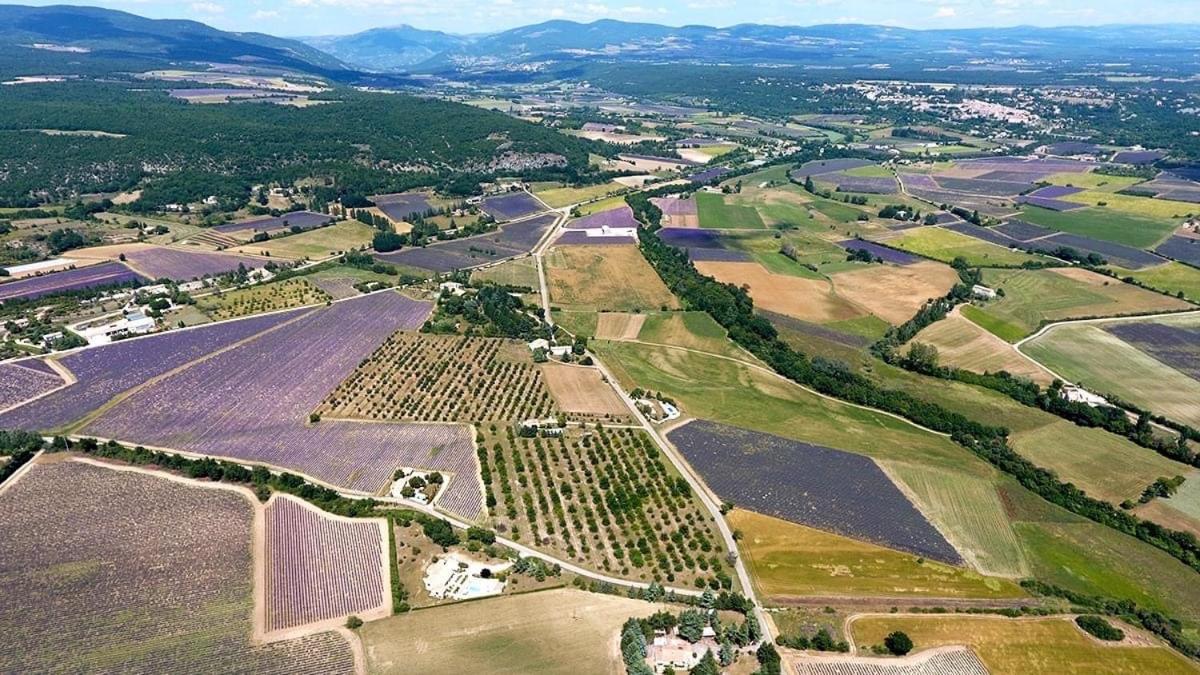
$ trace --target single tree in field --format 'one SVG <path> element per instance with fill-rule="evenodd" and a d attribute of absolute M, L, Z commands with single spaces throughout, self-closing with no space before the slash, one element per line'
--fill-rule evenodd
<path fill-rule="evenodd" d="M 899 656 L 909 653 L 913 647 L 912 641 L 906 633 L 899 631 L 895 631 L 886 636 L 884 641 L 884 645 L 890 653 Z"/>

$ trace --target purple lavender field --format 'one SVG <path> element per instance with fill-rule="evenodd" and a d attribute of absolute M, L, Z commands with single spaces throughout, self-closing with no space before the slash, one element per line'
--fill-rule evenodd
<path fill-rule="evenodd" d="M 992 229 L 1013 239 L 1022 242 L 1026 242 L 1035 239 L 1052 235 L 1056 233 L 1056 231 L 1026 222 L 1021 220 L 1013 219 L 994 227 Z"/>
<path fill-rule="evenodd" d="M 596 229 L 604 227 L 619 228 L 635 228 L 639 225 L 629 205 L 623 205 L 617 208 L 596 213 L 573 220 L 567 223 L 565 227 L 569 229 Z"/>
<path fill-rule="evenodd" d="M 1072 234 L 1062 233 L 1031 242 L 1025 246 L 1049 253 L 1060 247 L 1069 247 L 1083 254 L 1094 253 L 1106 259 L 1110 262 L 1131 269 L 1139 269 L 1163 263 L 1164 259 L 1151 253 L 1131 247 Z"/>
<path fill-rule="evenodd" d="M 265 315 L 194 328 L 170 331 L 145 337 L 125 340 L 68 354 L 58 361 L 77 377 L 77 382 L 36 401 L 0 414 L 0 427 L 40 431 L 58 430 L 78 421 L 122 393 L 213 352 L 255 335 L 303 314 L 309 310 L 294 310 L 289 312 Z"/>
<path fill-rule="evenodd" d="M 959 222 L 943 226 L 943 229 L 949 230 L 995 244 L 1008 248 L 1015 246 L 1017 242 L 1006 236 L 995 228 L 988 228 L 979 226 L 966 222 Z"/>
<path fill-rule="evenodd" d="M 960 161 L 956 164 L 969 168 L 995 171 L 1018 172 L 1027 176 L 1026 180 L 1034 181 L 1042 177 L 1057 173 L 1083 173 L 1089 170 L 1093 165 L 1071 160 L 1061 159 L 1045 159 L 1022 157 L 995 157 Z"/>
<path fill-rule="evenodd" d="M 931 190 L 935 191 L 941 189 L 933 177 L 925 174 L 901 174 L 901 179 L 907 188 L 925 190 Z"/>
<path fill-rule="evenodd" d="M 224 233 L 247 231 L 269 233 L 295 227 L 299 227 L 304 230 L 313 229 L 334 220 L 333 216 L 307 211 L 298 211 L 284 214 L 277 217 L 264 217 L 216 226 L 213 230 Z"/>
<path fill-rule="evenodd" d="M 1152 322 L 1119 322 L 1105 326 L 1106 331 L 1137 347 L 1162 362 L 1186 374 L 1196 380 L 1200 380 L 1200 327 L 1183 327 L 1169 324 Z"/>
<path fill-rule="evenodd" d="M 63 384 L 61 377 L 53 373 L 48 373 L 35 367 L 27 367 L 24 363 L 40 363 L 36 361 L 20 362 L 0 364 L 0 410 L 6 409 L 49 391 Z"/>
<path fill-rule="evenodd" d="M 60 271 L 38 276 L 25 278 L 0 284 L 0 302 L 15 299 L 34 299 L 57 293 L 130 283 L 147 280 L 119 262 L 105 262 L 99 264 Z"/>
<path fill-rule="evenodd" d="M 332 632 L 262 645 L 253 642 L 254 506 L 246 495 L 75 461 L 39 464 L 0 496 L 0 540 L 5 544 L 0 566 L 0 624 L 5 630 L 5 649 L 0 650 L 0 673 L 88 672 L 129 673 L 251 673 L 301 675 L 354 673 L 354 658 L 347 640 Z"/>
<path fill-rule="evenodd" d="M 1193 266 L 1200 267 L 1200 241 L 1181 236 L 1173 235 L 1155 249 L 1156 253 L 1181 262 L 1187 263 Z"/>
<path fill-rule="evenodd" d="M 830 159 L 826 160 L 813 160 L 802 165 L 790 173 L 791 178 L 803 181 L 806 177 L 845 171 L 851 169 L 875 165 L 872 161 L 861 159 Z"/>
<path fill-rule="evenodd" d="M 266 508 L 267 606 L 267 631 L 274 631 L 363 612 L 383 606 L 386 602 L 384 570 L 386 566 L 382 524 L 374 520 L 348 521 L 324 514 L 304 505 L 296 498 L 279 494 Z"/>
<path fill-rule="evenodd" d="M 392 194 L 369 197 L 383 213 L 393 220 L 403 221 L 415 214 L 422 214 L 430 210 L 431 206 L 426 195 L 417 193 L 408 193 L 404 194 Z"/>
<path fill-rule="evenodd" d="M 1082 188 L 1067 186 L 1050 185 L 1039 189 L 1029 194 L 1028 196 L 1052 199 L 1057 199 L 1066 196 L 1076 194 L 1083 191 Z"/>
<path fill-rule="evenodd" d="M 167 278 L 176 281 L 185 281 L 234 272 L 242 265 L 247 269 L 255 269 L 263 267 L 267 261 L 257 258 L 233 254 L 189 251 L 165 247 L 154 248 L 132 251 L 126 254 L 126 259 L 131 267 L 152 279 Z"/>
<path fill-rule="evenodd" d="M 1033 187 L 1033 182 L 992 181 L 973 178 L 958 178 L 939 176 L 935 180 L 943 189 L 951 191 L 991 197 L 1010 197 L 1015 196 Z"/>
<path fill-rule="evenodd" d="M 555 240 L 555 245 L 627 245 L 637 243 L 637 239 L 632 236 L 589 236 L 589 230 L 567 230 Z"/>
<path fill-rule="evenodd" d="M 886 262 L 901 265 L 913 264 L 922 260 L 920 257 L 872 242 L 859 239 L 850 239 L 838 242 L 838 245 L 847 250 L 864 250 Z"/>
<path fill-rule="evenodd" d="M 544 210 L 544 206 L 536 198 L 523 191 L 485 198 L 482 203 L 482 209 L 498 221 L 512 220 Z"/>
<path fill-rule="evenodd" d="M 665 198 L 656 197 L 649 200 L 661 210 L 664 215 L 678 215 L 682 216 L 691 215 L 698 215 L 697 202 L 693 199 Z"/>
<path fill-rule="evenodd" d="M 864 456 L 698 419 L 668 433 L 669 439 L 721 498 L 753 511 L 952 564 L 963 563 L 959 554 L 908 500 L 872 459 Z"/>
<path fill-rule="evenodd" d="M 753 260 L 752 256 L 745 251 L 720 248 L 687 247 L 686 250 L 689 258 L 694 261 L 727 262 L 748 262 Z"/>
<path fill-rule="evenodd" d="M 1167 153 L 1155 150 L 1149 151 L 1123 151 L 1115 154 L 1112 161 L 1124 164 L 1150 164 L 1165 157 Z"/>
<path fill-rule="evenodd" d="M 552 213 L 500 226 L 498 231 L 472 237 L 431 244 L 423 248 L 408 248 L 386 254 L 375 254 L 376 258 L 384 262 L 405 265 L 440 273 L 460 269 L 467 269 L 528 253 L 540 241 L 557 217 Z"/>
<path fill-rule="evenodd" d="M 688 176 L 688 180 L 693 183 L 699 185 L 706 185 L 722 177 L 731 172 L 731 169 L 724 167 L 715 167 Z"/>
<path fill-rule="evenodd" d="M 668 245 L 687 248 L 723 248 L 720 234 L 712 231 L 687 228 L 663 228 L 658 231 L 658 236 Z"/>
<path fill-rule="evenodd" d="M 402 465 L 443 471 L 451 477 L 440 504 L 471 520 L 483 510 L 477 462 L 468 428 L 450 425 L 366 423 L 332 420 L 309 424 L 308 416 L 332 389 L 396 330 L 418 328 L 430 313 L 430 304 L 411 300 L 391 291 L 347 300 L 314 311 L 271 332 L 202 361 L 137 392 L 85 427 L 85 434 L 270 465 L 296 471 L 339 488 L 375 494 L 389 484 L 394 470 Z"/>
<path fill-rule="evenodd" d="M 1035 206 L 1053 211 L 1062 212 L 1085 208 L 1086 205 L 1059 199 L 1050 198 L 1031 195 L 1017 197 L 1015 201 L 1019 204 L 1025 204 Z"/>
<path fill-rule="evenodd" d="M 861 177 L 848 175 L 840 172 L 820 175 L 818 180 L 835 184 L 838 191 L 843 192 L 851 192 L 869 194 L 890 194 L 896 192 L 898 188 L 896 181 L 893 177 Z"/>

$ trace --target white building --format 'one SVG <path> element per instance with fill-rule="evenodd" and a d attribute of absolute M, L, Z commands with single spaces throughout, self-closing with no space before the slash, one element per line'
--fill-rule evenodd
<path fill-rule="evenodd" d="M 995 290 L 985 286 L 976 284 L 972 287 L 972 292 L 974 296 L 988 300 L 992 300 L 996 298 L 997 294 Z"/>
<path fill-rule="evenodd" d="M 510 568 L 513 563 L 487 564 L 476 561 L 456 553 L 452 553 L 441 556 L 427 567 L 423 579 L 426 589 L 430 596 L 439 599 L 453 599 L 460 600 L 498 595 L 504 591 L 505 582 L 495 578 L 495 574 Z"/>
<path fill-rule="evenodd" d="M 131 313 L 109 323 L 79 330 L 79 335 L 88 341 L 89 345 L 97 345 L 110 344 L 115 338 L 151 333 L 156 327 L 156 321 L 139 311 Z"/>
<path fill-rule="evenodd" d="M 686 672 L 697 666 L 706 652 L 713 651 L 715 656 L 719 648 L 715 641 L 712 637 L 707 637 L 694 644 L 676 636 L 656 636 L 651 644 L 647 646 L 647 660 L 656 673 L 663 673 L 669 668 L 677 672 Z"/>
<path fill-rule="evenodd" d="M 464 285 L 460 283 L 451 281 L 443 282 L 439 285 L 440 293 L 443 295 L 451 295 L 457 297 L 464 295 L 466 292 Z"/>
<path fill-rule="evenodd" d="M 1065 385 L 1061 391 L 1061 396 L 1069 402 L 1076 403 L 1082 403 L 1091 407 L 1110 406 L 1111 404 L 1104 398 L 1075 385 Z"/>

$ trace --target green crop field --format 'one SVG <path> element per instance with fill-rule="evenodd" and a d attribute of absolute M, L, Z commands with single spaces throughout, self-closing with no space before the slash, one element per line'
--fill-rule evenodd
<path fill-rule="evenodd" d="M 1056 327 L 1022 346 L 1023 351 L 1063 377 L 1099 392 L 1110 393 L 1141 407 L 1183 423 L 1200 427 L 1200 382 L 1161 362 L 1093 324 L 1070 324 Z"/>
<path fill-rule="evenodd" d="M 962 257 L 970 264 L 976 266 L 1004 266 L 1017 265 L 1042 259 L 1022 252 L 1012 250 L 965 235 L 938 227 L 922 227 L 905 231 L 900 236 L 887 240 L 886 244 L 944 262 L 952 262 L 955 258 Z"/>
<path fill-rule="evenodd" d="M 624 196 L 618 195 L 583 204 L 577 207 L 580 216 L 585 216 L 621 207 L 626 204 Z"/>
<path fill-rule="evenodd" d="M 530 257 L 510 259 L 499 264 L 475 270 L 471 274 L 472 281 L 488 281 L 503 285 L 523 287 L 534 289 L 539 289 L 539 280 L 534 259 Z"/>
<path fill-rule="evenodd" d="M 811 208 L 832 220 L 841 223 L 854 223 L 859 222 L 858 217 L 865 212 L 865 211 L 832 199 L 826 199 L 819 197 L 814 197 L 811 203 Z"/>
<path fill-rule="evenodd" d="M 647 315 L 636 339 L 647 342 L 669 345 L 747 360 L 753 360 L 753 356 L 742 350 L 729 340 L 725 329 L 721 326 L 706 312 L 679 312 L 657 313 Z"/>
<path fill-rule="evenodd" d="M 1137 215 L 1151 216 L 1157 218 L 1180 220 L 1190 214 L 1200 213 L 1200 205 L 1187 202 L 1180 202 L 1153 198 L 1094 191 L 1085 191 L 1063 197 L 1064 200 Z"/>
<path fill-rule="evenodd" d="M 985 573 L 999 576 L 1020 577 L 1028 574 L 1025 559 L 993 478 L 975 476 L 952 470 L 925 467 L 907 463 L 886 462 L 886 470 L 914 496 L 919 508 L 955 546 L 967 561 Z"/>
<path fill-rule="evenodd" d="M 351 249 L 355 249 L 370 245 L 376 230 L 370 226 L 354 220 L 348 220 L 328 226 L 259 243 L 248 244 L 232 250 L 254 255 L 268 255 L 272 257 L 290 259 L 317 259 L 339 254 Z"/>
<path fill-rule="evenodd" d="M 544 190 L 535 190 L 534 194 L 548 206 L 552 208 L 559 208 L 604 197 L 626 189 L 620 183 L 611 182 L 602 184 L 579 187 L 557 187 Z"/>
<path fill-rule="evenodd" d="M 982 309 L 974 305 L 964 305 L 961 310 L 962 315 L 993 334 L 1009 342 L 1016 342 L 1029 333 L 1023 325 L 1005 321 L 986 312 Z"/>
<path fill-rule="evenodd" d="M 1068 172 L 1051 175 L 1043 180 L 1056 185 L 1076 187 L 1088 190 L 1108 192 L 1117 192 L 1142 182 L 1142 178 L 1134 177 L 1114 176 L 1091 172 L 1083 173 Z"/>
<path fill-rule="evenodd" d="M 1096 207 L 1060 212 L 1027 205 L 1022 210 L 1019 219 L 1059 231 L 1071 233 L 1139 248 L 1152 248 L 1173 231 L 1179 223 L 1170 219 L 1149 217 L 1126 212 Z"/>
<path fill-rule="evenodd" d="M 765 227 L 761 217 L 753 207 L 727 203 L 722 195 L 704 192 L 696 194 L 697 205 L 701 227 L 716 229 L 761 229 Z"/>
<path fill-rule="evenodd" d="M 847 175 L 859 177 L 892 177 L 893 173 L 891 170 L 879 165 L 868 165 L 847 170 L 843 172 Z"/>
<path fill-rule="evenodd" d="M 1136 445 L 1124 438 L 1099 429 L 1079 427 L 1066 420 L 1059 420 L 1042 428 L 1015 434 L 1011 440 L 1012 448 L 1039 466 L 1054 471 L 1063 481 L 1072 483 L 1093 497 L 1116 505 L 1127 499 L 1136 500 L 1145 488 L 1160 477 L 1169 477 L 1188 472 L 1190 467 L 1165 458 L 1151 450 Z"/>
<path fill-rule="evenodd" d="M 916 651 L 948 645 L 969 645 L 992 675 L 1089 675 L 1096 673 L 1135 675 L 1143 673 L 1174 673 L 1195 672 L 1195 667 L 1179 654 L 1163 646 L 1115 646 L 1102 644 L 1090 638 L 1072 624 L 1070 617 L 1053 617 L 1034 619 L 1015 619 L 992 616 L 866 616 L 852 622 L 852 643 L 860 645 L 882 644 L 884 637 L 894 631 L 902 631 L 912 639 Z"/>
<path fill-rule="evenodd" d="M 882 414 L 816 396 L 789 382 L 741 363 L 708 355 L 634 343 L 594 341 L 593 347 L 627 390 L 639 387 L 663 393 L 679 402 L 685 415 L 716 421 L 863 454 L 952 468 L 985 476 L 991 471 L 985 464 L 948 440 Z"/>
<path fill-rule="evenodd" d="M 1043 323 L 1076 318 L 1115 316 L 1156 311 L 1176 311 L 1190 308 L 1188 303 L 1081 269 L 1011 270 L 984 269 L 984 284 L 1005 292 L 1004 297 L 987 303 L 965 315 L 999 336 L 1012 341 L 1036 331 Z"/>
<path fill-rule="evenodd" d="M 914 555 L 889 549 L 737 508 L 728 517 L 731 526 L 740 533 L 739 546 L 758 591 L 766 596 L 855 595 L 932 597 L 1001 598 L 1021 597 L 1025 593 L 1010 580 L 985 577 L 972 571 L 921 559 Z"/>
<path fill-rule="evenodd" d="M 1129 276 L 1150 287 L 1173 294 L 1182 292 L 1185 298 L 1193 302 L 1200 302 L 1200 269 L 1176 262 L 1171 262 L 1164 265 L 1140 270 L 1128 270 L 1117 267 L 1110 268 L 1122 278 Z"/>

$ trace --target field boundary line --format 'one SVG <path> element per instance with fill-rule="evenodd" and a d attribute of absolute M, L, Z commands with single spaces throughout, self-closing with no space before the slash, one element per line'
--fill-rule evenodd
<path fill-rule="evenodd" d="M 210 352 L 121 392 L 90 413 L 64 427 L 65 431 L 79 431 L 136 394 L 173 376 L 254 341 L 261 337 L 313 315 L 317 310 L 313 309 L 302 313 L 294 318 L 275 325 L 214 351 Z"/>
<path fill-rule="evenodd" d="M 1128 322 L 1142 320 L 1150 320 L 1183 316 L 1200 315 L 1200 309 L 1194 309 L 1174 312 L 1163 312 L 1151 314 L 1105 317 L 1056 321 L 1047 324 L 1034 333 L 1012 344 L 1019 350 L 1022 345 L 1039 337 L 1053 329 L 1066 325 L 1075 324 L 1087 324 L 1117 322 Z"/>
<path fill-rule="evenodd" d="M 5 480 L 0 486 L 0 495 L 2 495 L 14 484 L 21 478 L 30 471 L 39 458 L 44 454 L 45 450 L 38 450 L 27 462 Z"/>
<path fill-rule="evenodd" d="M 63 383 L 53 388 L 35 396 L 18 402 L 5 408 L 0 408 L 0 414 L 23 407 L 50 395 L 74 385 L 78 381 L 74 374 L 55 360 L 51 358 L 46 358 L 42 361 L 50 366 L 63 381 Z M 14 361 L 12 362 L 5 362 L 4 365 L 16 364 L 20 361 Z"/>
<path fill-rule="evenodd" d="M 867 406 L 839 399 L 819 392 L 788 378 L 765 366 L 723 355 L 691 348 L 634 340 L 624 342 L 693 353 L 733 362 L 764 373 L 811 394 L 826 400 L 889 417 L 926 432 L 949 439 L 950 434 L 940 432 L 918 424 L 899 415 Z"/>

